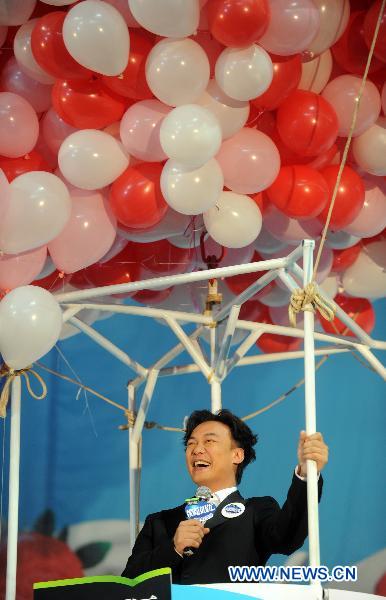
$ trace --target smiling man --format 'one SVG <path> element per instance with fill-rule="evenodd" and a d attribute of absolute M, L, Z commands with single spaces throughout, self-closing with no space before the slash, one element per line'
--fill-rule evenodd
<path fill-rule="evenodd" d="M 173 583 L 188 584 L 229 582 L 228 565 L 265 565 L 271 554 L 277 553 L 289 555 L 302 546 L 307 536 L 306 460 L 315 460 L 319 473 L 328 461 L 328 448 L 319 432 L 309 436 L 301 431 L 297 451 L 298 461 L 283 508 L 271 497 L 255 497 L 244 499 L 237 488 L 245 468 L 255 457 L 254 446 L 258 439 L 241 419 L 224 409 L 215 414 L 207 410 L 195 411 L 188 419 L 184 439 L 187 469 L 196 486 L 206 486 L 213 493 L 212 500 L 217 506 L 212 516 L 204 524 L 196 519 L 187 519 L 184 505 L 152 514 L 147 517 L 122 575 L 132 578 L 150 570 L 166 567 L 171 567 Z M 318 487 L 320 500 L 323 481 L 319 474 Z"/>

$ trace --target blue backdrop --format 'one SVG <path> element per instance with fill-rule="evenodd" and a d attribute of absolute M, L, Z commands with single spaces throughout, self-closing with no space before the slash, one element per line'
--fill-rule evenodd
<path fill-rule="evenodd" d="M 22 406 L 21 484 L 20 529 L 30 529 L 38 516 L 47 508 L 53 509 L 56 517 L 56 528 L 94 520 L 129 519 L 128 450 L 127 432 L 117 429 L 124 421 L 123 413 L 90 394 L 78 394 L 76 387 L 55 377 L 47 376 L 48 398 L 38 402 L 24 394 Z M 379 376 L 357 362 L 351 354 L 331 356 L 317 373 L 317 422 L 330 448 L 330 461 L 325 470 L 325 486 L 320 508 L 322 565 L 352 564 L 385 547 L 386 529 L 384 514 L 385 500 L 385 385 Z M 250 421 L 249 425 L 258 433 L 257 460 L 246 471 L 241 486 L 242 495 L 271 495 L 283 503 L 296 461 L 296 451 L 299 432 L 304 426 L 303 387 L 280 404 Z M 181 434 L 156 430 L 144 432 L 141 495 L 141 519 L 150 512 L 177 505 L 195 489 L 185 472 Z M 76 374 L 82 382 L 121 404 L 126 404 L 126 383 L 134 374 L 81 333 L 60 343 L 61 355 L 55 348 L 44 360 L 45 364 L 72 377 Z M 303 365 L 301 360 L 235 369 L 223 385 L 223 406 L 242 416 L 268 404 L 303 377 Z M 169 330 L 150 319 L 116 316 L 96 324 L 97 328 L 144 365 L 148 365 L 176 342 Z M 181 428 L 184 416 L 196 409 L 210 406 L 209 387 L 201 374 L 159 380 L 147 419 Z M 386 339 L 386 301 L 378 301 L 375 338 Z M 273 557 L 271 563 L 281 562 L 284 557 Z M 122 566 L 127 558 L 123 545 Z M 4 484 L 3 504 L 8 500 Z"/>

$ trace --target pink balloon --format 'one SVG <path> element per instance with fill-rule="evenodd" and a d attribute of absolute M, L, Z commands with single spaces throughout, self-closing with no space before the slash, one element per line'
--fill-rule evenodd
<path fill-rule="evenodd" d="M 381 232 L 386 226 L 386 181 L 381 177 L 366 175 L 362 175 L 362 179 L 365 186 L 365 199 L 364 204 L 359 214 L 354 221 L 345 227 L 345 231 L 350 234 L 361 238 L 374 236 Z"/>
<path fill-rule="evenodd" d="M 271 16 L 267 31 L 259 40 L 259 44 L 268 51 L 275 54 L 286 56 L 298 53 L 306 50 L 318 32 L 320 23 L 319 11 L 311 0 L 269 0 Z"/>
<path fill-rule="evenodd" d="M 10 92 L 0 92 L 0 154 L 12 158 L 23 156 L 33 149 L 37 141 L 39 133 L 39 124 L 36 112 L 28 101 L 20 96 Z"/>
<path fill-rule="evenodd" d="M 244 127 L 232 137 L 224 141 L 216 158 L 222 168 L 225 186 L 236 193 L 247 194 L 256 193 L 269 187 L 277 177 L 280 167 L 280 157 L 278 149 L 269 137 L 261 131 Z"/>
<path fill-rule="evenodd" d="M 47 257 L 47 247 L 44 246 L 33 250 L 17 254 L 9 255 L 5 254 L 0 257 L 0 290 L 7 291 L 17 287 L 27 285 L 33 281 L 39 274 L 43 268 Z"/>
<path fill-rule="evenodd" d="M 322 225 L 316 219 L 302 220 L 301 223 L 295 219 L 291 219 L 273 206 L 269 206 L 269 207 L 264 214 L 263 221 L 264 227 L 275 237 L 292 245 L 296 245 L 304 239 L 314 239 L 321 235 L 322 229 Z"/>
<path fill-rule="evenodd" d="M 55 171 L 58 165 L 58 158 L 57 154 L 53 153 L 47 144 L 43 136 L 42 132 L 42 128 L 40 128 L 39 136 L 36 144 L 34 148 L 42 157 L 52 171 Z"/>
<path fill-rule="evenodd" d="M 51 107 L 51 95 L 52 85 L 44 84 L 36 80 L 29 77 L 20 67 L 15 58 L 12 57 L 6 64 L 2 71 L 0 82 L 1 87 L 6 91 L 15 93 L 27 100 L 38 114 L 46 111 Z"/>
<path fill-rule="evenodd" d="M 129 107 L 122 118 L 120 128 L 120 136 L 123 144 L 129 153 L 141 160 L 152 162 L 158 162 L 168 159 L 162 148 L 160 142 L 160 127 L 165 116 L 171 111 L 171 107 L 167 106 L 155 98 L 138 102 Z"/>
<path fill-rule="evenodd" d="M 357 98 L 362 83 L 361 78 L 353 75 L 342 75 L 330 81 L 324 89 L 322 95 L 332 106 L 337 114 L 339 126 L 338 136 L 348 137 L 349 133 Z M 360 135 L 375 123 L 379 116 L 381 108 L 381 101 L 379 92 L 375 84 L 368 80 L 365 85 L 362 96 L 353 135 L 356 136 Z"/>
<path fill-rule="evenodd" d="M 109 250 L 113 244 L 117 234 L 116 221 L 101 191 L 88 191 L 71 188 L 72 210 L 70 219 L 63 231 L 48 246 L 51 257 L 57 269 L 65 273 L 72 273 L 91 265 L 100 260 Z"/>
<path fill-rule="evenodd" d="M 36 5 L 36 0 L 3 0 L 0 3 L 0 24 L 11 26 L 21 25 L 28 21 L 33 12 Z"/>
<path fill-rule="evenodd" d="M 9 183 L 2 169 L 0 169 L 0 220 L 7 210 L 9 205 L 10 196 Z"/>
<path fill-rule="evenodd" d="M 42 136 L 51 152 L 57 155 L 60 147 L 66 137 L 78 130 L 67 123 L 51 108 L 45 115 L 42 120 Z"/>

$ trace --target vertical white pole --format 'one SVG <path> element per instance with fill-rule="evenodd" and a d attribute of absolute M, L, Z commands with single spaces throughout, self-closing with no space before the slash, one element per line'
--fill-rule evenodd
<path fill-rule="evenodd" d="M 21 385 L 20 376 L 16 376 L 12 383 L 11 402 L 11 421 L 10 444 L 10 463 L 9 486 L 8 517 L 7 565 L 6 580 L 6 593 L 5 600 L 16 600 L 16 594 L 17 556 L 18 530 L 19 496 L 20 444 L 20 417 L 21 395 Z"/>
<path fill-rule="evenodd" d="M 138 513 L 139 509 L 137 501 L 138 492 L 139 450 L 139 443 L 133 440 L 133 428 L 129 426 L 129 479 L 130 501 L 129 530 L 130 538 L 129 543 L 130 547 L 129 549 L 131 555 L 137 534 L 137 523 L 139 522 Z M 136 408 L 135 398 L 136 388 L 129 382 L 128 389 L 128 408 L 134 413 Z"/>
<path fill-rule="evenodd" d="M 315 376 L 314 320 L 314 314 L 310 305 L 310 310 L 304 311 L 304 347 L 305 353 L 304 357 L 305 373 L 305 404 L 306 434 L 310 435 L 316 432 Z M 308 518 L 309 556 L 309 562 L 310 566 L 320 566 L 320 561 L 319 532 L 318 509 L 318 494 L 317 471 L 316 461 L 307 460 L 307 496 Z M 303 240 L 303 259 L 304 271 L 303 284 L 304 288 L 312 281 L 313 267 L 313 250 L 316 243 L 312 240 Z M 320 582 L 317 587 L 321 588 Z"/>
<path fill-rule="evenodd" d="M 210 382 L 211 390 L 211 412 L 214 413 L 222 409 L 221 396 L 221 383 L 214 373 L 214 369 L 217 358 L 217 333 L 217 327 L 215 327 L 210 329 L 210 342 L 211 362 L 212 374 Z"/>

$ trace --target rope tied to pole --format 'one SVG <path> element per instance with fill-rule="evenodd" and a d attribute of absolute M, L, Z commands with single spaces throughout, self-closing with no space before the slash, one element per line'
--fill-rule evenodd
<path fill-rule="evenodd" d="M 296 327 L 297 315 L 302 311 L 319 312 L 327 321 L 333 321 L 335 317 L 335 309 L 332 303 L 320 296 L 316 282 L 310 282 L 304 289 L 296 288 L 292 293 L 289 306 L 288 307 L 289 320 L 292 327 Z"/>
<path fill-rule="evenodd" d="M 45 382 L 41 376 L 31 367 L 26 367 L 25 369 L 17 370 L 10 368 L 4 362 L 0 369 L 0 379 L 5 377 L 5 382 L 0 395 L 0 417 L 4 419 L 6 416 L 6 412 L 9 400 L 11 386 L 13 381 L 17 377 L 24 377 L 29 394 L 36 400 L 40 400 L 45 398 L 47 394 L 47 387 Z M 33 376 L 40 383 L 42 392 L 38 394 L 33 391 L 31 385 L 30 376 Z"/>

